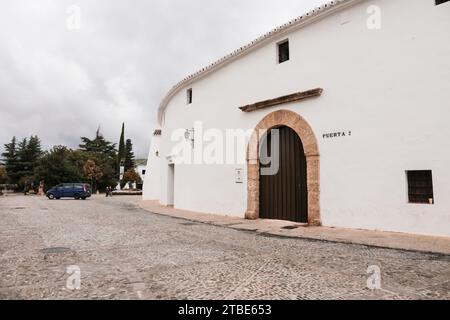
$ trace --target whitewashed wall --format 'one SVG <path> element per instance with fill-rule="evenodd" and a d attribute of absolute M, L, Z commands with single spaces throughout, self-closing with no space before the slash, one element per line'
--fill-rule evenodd
<path fill-rule="evenodd" d="M 161 173 L 163 169 L 161 160 L 160 149 L 160 142 L 161 138 L 158 136 L 153 136 L 152 140 L 147 163 L 146 173 L 144 177 L 143 194 L 143 198 L 147 200 L 160 200 L 161 196 Z M 156 153 L 159 152 L 159 155 Z"/>
<path fill-rule="evenodd" d="M 367 0 L 272 42 L 235 61 L 214 73 L 192 84 L 194 104 L 186 105 L 185 87 L 168 103 L 161 137 L 161 159 L 149 159 L 149 164 L 161 161 L 161 179 L 151 177 L 150 190 L 162 190 L 159 198 L 162 204 L 166 203 L 167 184 L 167 159 L 173 145 L 170 138 L 173 129 L 192 128 L 195 120 L 203 121 L 204 129 L 254 128 L 265 115 L 280 109 L 294 110 L 310 123 L 319 142 L 321 161 L 321 216 L 323 225 L 450 236 L 450 2 L 435 7 L 434 0 Z M 235 183 L 235 168 L 246 168 L 245 164 L 235 166 L 177 166 L 175 172 L 175 208 L 243 217 L 247 206 L 247 185 Z M 405 170 L 433 169 L 435 205 L 408 204 Z M 242 105 L 318 87 L 325 90 L 321 98 L 245 114 L 237 108 Z M 378 5 L 382 10 L 381 30 L 367 30 L 368 5 Z M 291 58 L 289 62 L 276 64 L 276 43 L 289 37 Z M 323 139 L 323 134 L 336 131 L 353 131 L 350 138 Z M 145 185 L 144 199 L 156 198 L 157 191 L 148 191 Z"/>
<path fill-rule="evenodd" d="M 136 171 L 139 175 L 142 181 L 146 180 L 145 179 L 145 174 L 143 174 L 143 171 L 144 169 L 146 173 L 147 165 L 140 165 L 136 167 Z"/>

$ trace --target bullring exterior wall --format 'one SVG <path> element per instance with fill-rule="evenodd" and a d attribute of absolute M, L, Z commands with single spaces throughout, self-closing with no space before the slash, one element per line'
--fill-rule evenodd
<path fill-rule="evenodd" d="M 164 108 L 161 126 L 162 136 L 156 141 L 160 157 L 149 157 L 151 172 L 158 170 L 157 176 L 146 175 L 144 199 L 158 200 L 165 205 L 170 205 L 168 186 L 169 166 L 176 142 L 172 141 L 173 132 L 180 129 L 191 129 L 200 120 L 204 131 L 215 129 L 225 133 L 227 129 L 253 130 L 267 116 L 278 111 L 294 112 L 311 127 L 317 141 L 320 158 L 320 223 L 325 226 L 355 228 L 435 235 L 450 236 L 450 60 L 450 42 L 446 40 L 450 31 L 450 2 L 437 6 L 430 0 L 375 0 L 371 1 L 347 1 L 352 4 L 330 13 L 303 27 L 279 34 L 204 76 L 192 78 L 173 93 Z M 174 206 L 179 209 L 245 217 L 249 207 L 248 180 L 246 150 L 241 150 L 237 164 L 181 164 L 175 166 L 174 193 Z M 407 170 L 433 170 L 434 204 L 408 204 L 408 191 L 406 175 Z M 238 107 L 314 88 L 322 88 L 324 93 L 320 97 L 244 113 Z M 277 43 L 287 39 L 290 46 L 290 60 L 281 64 L 277 63 Z M 368 28 L 368 20 L 373 12 L 373 5 L 381 11 L 381 28 Z M 186 104 L 186 90 L 192 88 L 193 104 Z M 243 170 L 243 183 L 236 183 L 236 170 Z M 196 131 L 195 140 L 201 138 Z"/>

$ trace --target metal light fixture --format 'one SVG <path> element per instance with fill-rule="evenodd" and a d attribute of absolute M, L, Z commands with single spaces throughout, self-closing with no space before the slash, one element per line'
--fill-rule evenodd
<path fill-rule="evenodd" d="M 186 141 L 191 141 L 192 145 L 193 149 L 194 148 L 195 138 L 195 133 L 194 128 L 190 129 L 186 129 L 185 133 L 185 137 Z"/>
<path fill-rule="evenodd" d="M 185 134 L 185 140 L 188 141 L 190 140 L 190 133 L 189 129 L 186 129 Z"/>

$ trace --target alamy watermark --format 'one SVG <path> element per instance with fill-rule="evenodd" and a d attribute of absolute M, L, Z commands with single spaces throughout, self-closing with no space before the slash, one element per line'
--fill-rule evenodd
<path fill-rule="evenodd" d="M 178 129 L 173 131 L 170 138 L 173 146 L 169 157 L 172 163 L 179 165 L 245 165 L 247 161 L 251 164 L 261 164 L 261 175 L 277 175 L 280 165 L 280 138 L 279 129 L 263 130 L 258 130 L 230 129 L 222 130 L 213 128 L 205 130 L 201 121 L 195 121 L 193 129 Z M 270 136 L 270 143 L 268 143 L 267 137 Z"/>
<path fill-rule="evenodd" d="M 76 5 L 72 5 L 68 7 L 67 7 L 66 11 L 67 15 L 66 24 L 67 29 L 71 31 L 81 29 L 82 15 L 81 7 L 80 7 Z"/>
<path fill-rule="evenodd" d="M 367 8 L 366 12 L 369 16 L 367 19 L 366 24 L 368 29 L 371 30 L 380 30 L 382 26 L 381 13 L 381 9 L 379 6 L 375 5 L 371 5 Z"/>
<path fill-rule="evenodd" d="M 370 265 L 367 270 L 367 274 L 371 274 L 367 281 L 367 288 L 371 290 L 381 290 L 382 288 L 382 280 L 381 269 L 379 266 L 375 265 Z"/>
<path fill-rule="evenodd" d="M 70 290 L 80 290 L 81 288 L 81 270 L 79 266 L 73 265 L 67 267 L 66 272 L 69 276 L 67 279 L 66 284 L 66 288 Z"/>

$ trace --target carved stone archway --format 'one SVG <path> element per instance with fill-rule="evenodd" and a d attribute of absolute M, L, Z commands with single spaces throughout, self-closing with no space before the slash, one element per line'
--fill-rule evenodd
<path fill-rule="evenodd" d="M 307 163 L 308 208 L 308 220 L 310 225 L 321 225 L 320 196 L 320 155 L 317 140 L 311 127 L 301 116 L 294 112 L 286 110 L 279 110 L 268 115 L 257 125 L 251 138 L 247 154 L 248 174 L 248 200 L 246 216 L 247 219 L 259 219 L 260 215 L 260 171 L 259 150 L 260 144 L 265 135 L 270 130 L 282 126 L 287 126 L 294 130 L 299 136 L 303 144 Z"/>

